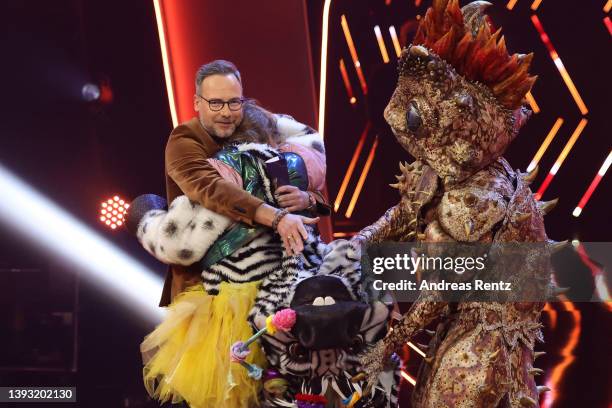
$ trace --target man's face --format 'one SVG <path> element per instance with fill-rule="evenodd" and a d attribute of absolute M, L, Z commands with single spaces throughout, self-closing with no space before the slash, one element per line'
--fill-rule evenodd
<path fill-rule="evenodd" d="M 224 104 L 223 108 L 218 111 L 211 110 L 208 102 L 201 97 L 211 101 L 217 101 L 226 102 L 242 98 L 242 87 L 240 83 L 232 73 L 227 75 L 213 75 L 208 77 L 203 80 L 200 86 L 199 93 L 200 97 L 194 94 L 194 109 L 198 112 L 198 116 L 205 129 L 212 135 L 221 138 L 227 138 L 231 136 L 242 121 L 243 116 L 243 112 L 242 108 L 236 111 L 230 110 L 228 104 Z"/>

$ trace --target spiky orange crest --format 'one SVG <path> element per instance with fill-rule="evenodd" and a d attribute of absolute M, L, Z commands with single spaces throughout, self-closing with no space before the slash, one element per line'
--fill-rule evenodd
<path fill-rule="evenodd" d="M 453 66 L 458 73 L 468 79 L 480 82 L 488 86 L 501 104 L 507 108 L 514 109 L 520 106 L 524 97 L 536 80 L 536 76 L 530 76 L 528 71 L 534 54 L 515 54 L 511 55 L 507 52 L 504 37 L 500 35 L 501 29 L 492 34 L 488 23 L 485 18 L 479 19 L 469 15 L 471 25 L 460 9 L 458 0 L 434 0 L 432 6 L 427 11 L 425 16 L 421 21 L 414 39 L 413 44 L 421 44 L 429 48 Z"/>

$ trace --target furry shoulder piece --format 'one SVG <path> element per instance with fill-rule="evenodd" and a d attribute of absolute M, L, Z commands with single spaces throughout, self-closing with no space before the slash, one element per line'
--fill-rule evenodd
<path fill-rule="evenodd" d="M 323 139 L 319 133 L 312 128 L 297 121 L 289 115 L 279 114 L 275 114 L 276 122 L 280 136 L 281 142 L 297 144 L 313 149 L 325 155 L 325 149 Z"/>

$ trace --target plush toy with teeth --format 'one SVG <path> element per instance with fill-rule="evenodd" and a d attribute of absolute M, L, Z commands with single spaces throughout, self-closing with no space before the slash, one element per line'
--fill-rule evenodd
<path fill-rule="evenodd" d="M 262 283 L 262 287 L 272 287 L 289 284 L 287 295 L 273 304 L 268 301 L 272 298 L 261 299 L 261 311 L 251 316 L 252 322 L 261 335 L 260 340 L 271 368 L 278 372 L 288 383 L 282 396 L 268 396 L 266 403 L 271 407 L 296 406 L 291 404 L 295 400 L 302 407 L 310 401 L 300 401 L 297 395 L 324 396 L 329 403 L 344 406 L 346 401 L 352 401 L 352 407 L 392 408 L 397 406 L 398 389 L 400 369 L 399 360 L 395 360 L 380 373 L 370 394 L 362 397 L 366 379 L 351 381 L 362 369 L 358 355 L 372 345 L 386 333 L 390 307 L 379 301 L 368 303 L 367 295 L 362 291 L 360 258 L 361 249 L 344 240 L 337 240 L 325 246 L 321 262 L 312 269 L 302 269 L 293 277 L 272 275 Z M 271 321 L 270 315 L 279 308 L 289 308 L 295 312 L 296 319 L 290 330 L 277 330 L 272 333 L 266 329 Z"/>

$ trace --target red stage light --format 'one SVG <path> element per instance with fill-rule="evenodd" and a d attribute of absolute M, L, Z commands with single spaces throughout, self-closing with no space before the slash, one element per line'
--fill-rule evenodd
<path fill-rule="evenodd" d="M 105 201 L 101 203 L 100 214 L 100 221 L 102 222 L 113 230 L 117 229 L 117 227 L 123 225 L 124 220 L 124 216 L 129 206 L 126 201 L 122 199 L 116 194 L 114 197 Z"/>

